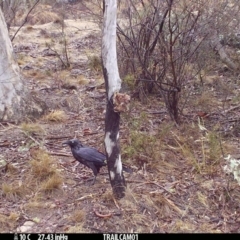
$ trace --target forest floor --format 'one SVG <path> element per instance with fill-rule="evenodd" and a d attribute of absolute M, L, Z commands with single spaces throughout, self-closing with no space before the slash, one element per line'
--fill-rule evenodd
<path fill-rule="evenodd" d="M 132 98 L 130 112 L 122 114 L 120 131 L 122 159 L 123 163 L 132 168 L 133 174 L 124 173 L 127 185 L 126 196 L 120 200 L 114 200 L 106 167 L 102 168 L 94 186 L 90 186 L 86 179 L 93 176 L 91 170 L 77 164 L 72 156 L 69 148 L 61 146 L 63 141 L 76 137 L 85 144 L 104 151 L 105 86 L 100 64 L 101 28 L 86 15 L 76 3 L 71 10 L 76 12 L 70 16 L 81 16 L 66 19 L 63 24 L 56 19 L 44 24 L 27 24 L 23 26 L 13 41 L 14 50 L 26 85 L 30 92 L 46 102 L 49 110 L 42 118 L 20 124 L 6 122 L 0 123 L 0 193 L 1 197 L 0 210 L 0 232 L 98 232 L 161 233 L 192 232 L 196 233 L 205 232 L 217 233 L 236 232 L 240 233 L 240 187 L 232 175 L 223 170 L 227 163 L 225 159 L 229 154 L 236 159 L 240 159 L 239 133 L 240 127 L 239 122 L 240 94 L 239 79 L 228 72 L 220 72 L 220 68 L 206 77 L 206 81 L 194 93 L 191 101 L 184 111 L 181 125 L 177 126 L 171 121 L 161 98 L 154 96 L 147 96 L 144 105 L 137 99 Z M 11 37 L 18 27 L 12 27 L 10 33 Z M 68 60 L 64 54 L 66 45 Z M 208 115 L 202 118 L 202 111 Z M 70 66 L 64 69 L 69 61 Z"/>

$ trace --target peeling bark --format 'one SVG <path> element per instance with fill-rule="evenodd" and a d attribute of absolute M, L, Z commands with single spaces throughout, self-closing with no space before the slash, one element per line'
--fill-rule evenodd
<path fill-rule="evenodd" d="M 19 67 L 14 58 L 13 48 L 11 42 L 9 38 L 7 27 L 4 17 L 0 9 L 0 121 L 13 121 L 18 122 L 27 118 L 34 118 L 42 115 L 46 109 L 46 105 L 39 99 L 29 94 L 24 86 L 23 82 L 21 78 L 20 71 Z"/>
<path fill-rule="evenodd" d="M 114 196 L 117 198 L 121 198 L 125 196 L 125 187 L 126 185 L 122 170 L 122 165 L 120 152 L 119 139 L 119 135 L 120 113 L 114 104 L 114 95 L 120 91 L 121 87 L 121 80 L 119 76 L 117 61 L 116 44 L 116 24 L 117 4 L 117 0 L 104 0 L 104 19 L 102 49 L 102 56 L 103 70 L 106 88 L 107 96 L 107 101 L 105 121 L 105 145 L 107 156 L 108 169 L 111 185 L 113 189 Z"/>

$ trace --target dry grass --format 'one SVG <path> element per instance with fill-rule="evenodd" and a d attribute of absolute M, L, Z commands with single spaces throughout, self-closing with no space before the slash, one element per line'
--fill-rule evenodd
<path fill-rule="evenodd" d="M 33 25 L 39 24 L 43 24 L 51 22 L 62 22 L 62 17 L 58 14 L 51 11 L 51 6 L 47 5 L 39 4 L 34 10 L 28 17 L 28 24 Z"/>
<path fill-rule="evenodd" d="M 18 168 L 13 165 L 14 164 L 9 163 L 7 166 L 7 171 L 9 174 L 14 176 L 14 173 L 15 175 L 18 171 Z"/>
<path fill-rule="evenodd" d="M 25 31 L 30 31 L 34 30 L 33 26 L 27 26 L 25 29 Z"/>
<path fill-rule="evenodd" d="M 62 17 L 59 14 L 52 11 L 52 7 L 49 5 L 43 4 L 39 4 L 35 6 L 35 7 L 29 15 L 28 14 L 27 23 L 30 25 L 43 24 L 51 22 L 62 21 Z M 29 11 L 29 9 L 23 8 L 20 7 L 17 11 L 15 17 L 14 22 L 16 26 L 18 26 L 22 24 L 25 20 L 26 16 Z M 30 27 L 29 30 L 31 30 Z"/>
<path fill-rule="evenodd" d="M 29 180 L 33 182 L 34 185 L 35 183 L 35 188 L 39 189 L 40 191 L 47 192 L 51 192 L 57 189 L 61 188 L 63 181 L 63 177 L 61 176 L 56 164 L 56 160 L 54 159 L 47 153 L 43 150 L 39 149 L 35 151 L 32 151 L 32 158 L 34 158 L 30 161 L 31 171 L 31 176 L 29 176 Z"/>
<path fill-rule="evenodd" d="M 32 221 L 37 222 L 42 222 L 42 219 L 45 219 L 48 214 L 54 212 L 56 208 L 56 204 L 53 202 L 55 195 L 54 197 L 54 193 L 49 191 L 45 192 L 42 191 L 36 195 L 35 196 L 35 197 L 27 201 L 26 200 L 22 206 L 22 208 L 27 215 L 33 216 Z"/>
<path fill-rule="evenodd" d="M 44 208 L 46 207 L 46 204 L 42 202 L 41 203 L 41 199 L 35 199 L 31 200 L 24 205 L 24 208 L 27 210 L 32 210 Z"/>
<path fill-rule="evenodd" d="M 17 225 L 17 221 L 19 218 L 19 214 L 15 212 L 12 212 L 8 215 L 10 216 L 3 215 L 5 214 L 0 214 L 0 228 L 2 229 L 1 233 L 5 232 L 7 233 L 9 228 L 15 228 Z"/>
<path fill-rule="evenodd" d="M 69 218 L 70 221 L 74 222 L 83 223 L 85 221 L 86 215 L 85 211 L 83 209 L 81 210 L 76 209 L 71 215 Z"/>
<path fill-rule="evenodd" d="M 95 73 L 101 72 L 102 68 L 102 64 L 101 59 L 99 56 L 95 55 L 87 55 L 88 59 L 88 63 L 89 67 L 91 70 L 97 72 Z"/>
<path fill-rule="evenodd" d="M 83 223 L 76 223 L 78 224 L 74 224 L 74 226 L 67 227 L 66 230 L 65 228 L 66 233 L 85 233 L 89 232 L 88 230 L 83 227 Z"/>
<path fill-rule="evenodd" d="M 72 78 L 67 78 L 69 79 L 64 80 L 62 85 L 62 89 L 63 88 L 71 90 L 77 90 L 78 86 L 78 83 L 76 79 Z"/>
<path fill-rule="evenodd" d="M 67 120 L 67 116 L 65 112 L 62 110 L 54 110 L 52 111 L 44 117 L 44 121 L 45 120 L 49 122 L 63 122 Z"/>
<path fill-rule="evenodd" d="M 195 110 L 196 111 L 204 111 L 208 113 L 210 113 L 211 112 L 213 108 L 217 107 L 219 104 L 219 100 L 215 98 L 212 96 L 212 92 L 204 91 L 203 91 L 201 95 L 198 97 L 196 97 L 192 103 Z"/>
<path fill-rule="evenodd" d="M 25 77 L 32 78 L 34 77 L 35 82 L 36 80 L 43 81 L 45 78 L 46 80 L 47 75 L 46 73 L 35 69 L 31 69 L 25 72 L 23 72 L 23 74 Z M 23 65 L 25 64 L 30 60 L 27 58 L 25 59 L 24 60 Z M 42 61 L 42 60 L 40 57 L 38 60 L 39 66 L 40 64 Z"/>
<path fill-rule="evenodd" d="M 180 220 L 176 220 L 175 224 L 173 226 L 170 231 L 170 232 L 177 233 L 190 233 L 195 232 L 196 227 L 195 224 L 192 223 L 187 221 L 183 221 L 179 219 Z"/>
<path fill-rule="evenodd" d="M 3 183 L 2 186 L 2 191 L 3 195 L 7 197 L 8 198 L 9 198 L 13 199 L 17 197 L 21 197 L 25 195 L 26 193 L 26 189 L 22 182 L 20 180 L 17 184 L 17 182 L 11 183 Z"/>
<path fill-rule="evenodd" d="M 197 196 L 198 201 L 202 204 L 203 204 L 203 205 L 207 210 L 209 207 L 207 196 L 202 193 L 198 191 L 196 194 Z"/>
<path fill-rule="evenodd" d="M 79 85 L 85 85 L 89 83 L 89 79 L 87 79 L 83 74 L 82 76 L 81 74 L 77 76 L 76 80 Z"/>
<path fill-rule="evenodd" d="M 113 195 L 111 190 L 107 190 L 101 197 L 101 199 L 105 202 L 113 202 Z"/>
<path fill-rule="evenodd" d="M 17 56 L 17 61 L 18 65 L 21 65 L 19 66 L 26 64 L 27 58 L 24 54 L 19 53 Z"/>
<path fill-rule="evenodd" d="M 43 150 L 40 149 L 35 151 L 32 154 L 32 158 L 33 158 L 30 162 L 32 176 L 37 179 L 45 180 L 49 177 L 55 174 L 57 174 L 57 169 L 55 160 L 47 153 Z"/>
<path fill-rule="evenodd" d="M 8 218 L 11 222 L 14 221 L 15 222 L 19 219 L 20 215 L 20 213 L 12 212 L 11 212 Z"/>
<path fill-rule="evenodd" d="M 63 182 L 63 180 L 61 176 L 59 174 L 55 173 L 54 173 L 41 183 L 40 188 L 41 190 L 46 192 L 50 192 L 56 189 L 59 189 L 61 186 Z"/>
<path fill-rule="evenodd" d="M 34 134 L 39 135 L 44 135 L 46 133 L 44 129 L 40 124 L 36 123 L 22 123 L 20 126 L 21 130 L 25 132 L 25 133 L 30 135 Z"/>
<path fill-rule="evenodd" d="M 214 132 L 209 132 L 207 136 L 208 138 L 208 149 L 209 147 L 208 154 L 208 158 L 210 161 L 212 165 L 219 164 L 220 162 L 221 157 L 223 157 L 223 153 L 224 149 L 222 149 L 222 144 L 224 148 L 224 144 L 221 143 L 222 141 L 220 137 L 217 133 L 213 131 Z"/>

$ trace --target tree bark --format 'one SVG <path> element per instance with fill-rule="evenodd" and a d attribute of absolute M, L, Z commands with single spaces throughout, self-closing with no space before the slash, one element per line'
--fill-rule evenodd
<path fill-rule="evenodd" d="M 0 121 L 13 121 L 18 122 L 27 118 L 33 118 L 38 117 L 42 115 L 46 109 L 46 105 L 40 100 L 36 97 L 32 96 L 28 93 L 26 88 L 21 78 L 20 71 L 19 67 L 14 58 L 13 48 L 9 37 L 6 23 L 3 15 L 0 9 Z"/>
<path fill-rule="evenodd" d="M 104 8 L 103 37 L 102 42 L 102 54 L 103 72 L 104 76 L 107 95 L 107 101 L 105 121 L 105 148 L 106 148 L 109 176 L 114 196 L 117 198 L 121 198 L 125 196 L 125 187 L 126 185 L 122 170 L 122 165 L 120 152 L 119 139 L 120 110 L 116 108 L 115 96 L 118 95 L 121 88 L 121 80 L 119 74 L 117 62 L 116 43 L 116 28 L 117 0 L 103 0 Z"/>

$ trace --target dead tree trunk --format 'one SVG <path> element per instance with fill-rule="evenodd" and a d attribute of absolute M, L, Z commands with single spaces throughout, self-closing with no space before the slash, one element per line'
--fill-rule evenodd
<path fill-rule="evenodd" d="M 21 78 L 20 71 L 19 67 L 14 58 L 13 48 L 9 37 L 6 23 L 1 10 L 0 11 L 0 121 L 13 121 L 17 122 L 24 119 L 33 118 L 37 117 L 44 113 L 44 110 L 46 110 L 46 105 L 39 99 L 29 94 Z"/>
<path fill-rule="evenodd" d="M 113 189 L 113 193 L 116 198 L 121 198 L 125 196 L 125 180 L 122 171 L 122 165 L 120 152 L 119 139 L 119 135 L 120 113 L 123 110 L 122 107 L 124 100 L 128 99 L 125 94 L 120 94 L 119 92 L 121 88 L 121 80 L 119 74 L 117 62 L 116 43 L 116 24 L 117 4 L 117 0 L 104 0 L 104 16 L 103 29 L 102 50 L 102 54 L 103 72 L 104 76 L 107 95 L 107 101 L 105 121 L 105 146 L 107 155 L 107 159 L 109 175 L 111 184 Z"/>

